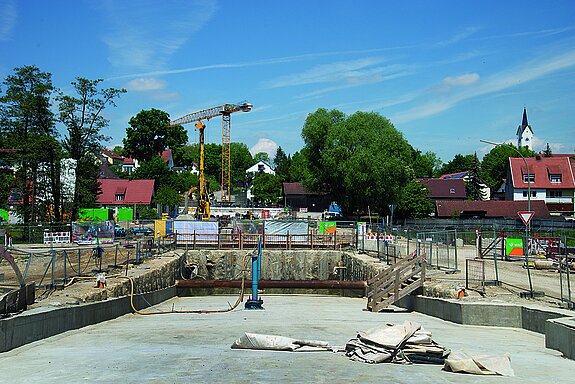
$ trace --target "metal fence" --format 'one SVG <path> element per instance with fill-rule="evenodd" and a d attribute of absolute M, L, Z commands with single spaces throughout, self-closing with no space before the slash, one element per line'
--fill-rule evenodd
<path fill-rule="evenodd" d="M 131 264 L 139 264 L 147 258 L 151 258 L 175 248 L 175 242 L 173 236 L 167 236 L 159 239 L 144 238 L 131 241 L 125 241 L 111 245 L 96 245 L 57 247 L 13 247 L 7 250 L 14 259 L 15 263 L 26 282 L 36 281 L 36 287 L 53 288 L 63 285 L 73 276 L 89 276 L 103 272 L 109 273 L 113 272 L 120 273 Z M 0 258 L 0 285 L 9 287 L 19 285 L 19 280 L 16 272 L 5 258 Z"/>

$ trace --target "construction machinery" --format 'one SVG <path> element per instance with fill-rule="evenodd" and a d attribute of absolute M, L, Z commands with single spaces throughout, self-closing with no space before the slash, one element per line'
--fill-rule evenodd
<path fill-rule="evenodd" d="M 214 117 L 222 116 L 222 159 L 221 188 L 222 202 L 226 203 L 230 203 L 230 173 L 231 169 L 230 156 L 230 136 L 231 128 L 230 115 L 236 111 L 249 112 L 253 108 L 252 104 L 246 101 L 243 101 L 235 104 L 227 104 L 191 113 L 180 118 L 170 122 L 170 126 L 187 124 L 192 122 L 196 122 L 195 126 L 199 132 L 199 144 L 200 150 L 199 169 L 198 204 L 195 215 L 197 219 L 207 220 L 210 216 L 210 209 L 209 188 L 206 181 L 204 171 L 204 133 L 205 125 L 202 120 L 208 120 Z M 193 187 L 190 192 L 194 189 Z"/>

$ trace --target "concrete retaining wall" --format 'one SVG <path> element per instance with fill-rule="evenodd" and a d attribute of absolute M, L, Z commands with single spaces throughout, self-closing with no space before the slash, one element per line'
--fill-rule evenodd
<path fill-rule="evenodd" d="M 40 307 L 32 309 L 11 317 L 0 320 L 0 352 L 4 352 L 31 342 L 43 339 L 67 331 L 113 319 L 133 311 L 130 304 L 130 282 L 126 279 L 97 292 L 88 294 L 84 299 L 84 303 L 77 305 L 68 305 L 60 307 Z M 135 292 L 147 292 L 134 295 L 134 307 L 139 310 L 159 303 L 176 296 L 175 281 L 179 275 L 182 264 L 182 257 L 172 257 L 155 269 L 145 270 L 141 273 L 134 276 Z"/>
<path fill-rule="evenodd" d="M 502 303 L 487 302 L 483 303 L 469 302 L 422 296 L 411 296 L 398 301 L 398 306 L 456 323 L 467 325 L 493 326 L 519 328 L 544 334 L 546 347 L 560 351 L 568 358 L 575 359 L 575 320 L 573 312 L 559 309 L 555 310 L 533 306 L 526 306 Z"/>

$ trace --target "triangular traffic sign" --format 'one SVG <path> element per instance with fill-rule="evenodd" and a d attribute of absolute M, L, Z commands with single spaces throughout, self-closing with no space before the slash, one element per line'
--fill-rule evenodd
<path fill-rule="evenodd" d="M 526 226 L 528 225 L 534 215 L 535 212 L 531 211 L 519 211 L 518 214 L 521 219 Z"/>

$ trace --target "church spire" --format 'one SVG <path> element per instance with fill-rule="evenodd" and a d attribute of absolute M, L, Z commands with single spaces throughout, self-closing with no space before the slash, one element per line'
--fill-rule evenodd
<path fill-rule="evenodd" d="M 522 122 L 522 124 L 521 126 L 523 129 L 529 125 L 528 122 L 526 108 L 524 107 Z"/>

